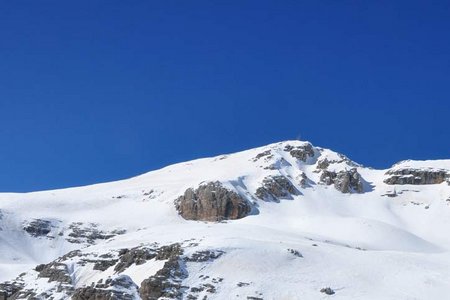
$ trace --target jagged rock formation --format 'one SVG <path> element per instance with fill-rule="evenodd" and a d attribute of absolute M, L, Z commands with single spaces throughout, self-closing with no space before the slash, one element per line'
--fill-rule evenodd
<path fill-rule="evenodd" d="M 39 219 L 35 219 L 30 222 L 25 224 L 23 228 L 27 233 L 34 237 L 38 237 L 45 236 L 50 233 L 52 229 L 52 225 L 51 221 L 47 220 Z"/>
<path fill-rule="evenodd" d="M 29 292 L 25 293 L 21 292 L 23 288 L 23 283 L 19 282 L 3 282 L 5 283 L 0 283 L 0 300 L 11 300 L 21 298 L 25 298 L 26 300 L 26 297 L 31 295 Z"/>
<path fill-rule="evenodd" d="M 351 192 L 362 193 L 364 190 L 362 176 L 358 173 L 356 168 L 353 168 L 349 170 L 343 170 L 336 173 L 336 172 L 325 170 L 323 170 L 320 179 L 321 182 L 327 185 L 335 184 L 334 185 L 335 188 L 343 193 L 353 193 Z"/>
<path fill-rule="evenodd" d="M 264 200 L 278 201 L 279 198 L 292 198 L 292 195 L 297 195 L 298 191 L 295 187 L 289 180 L 289 179 L 281 175 L 276 176 L 270 176 L 263 179 L 262 186 L 257 189 L 255 194 L 259 199 Z"/>
<path fill-rule="evenodd" d="M 180 257 L 182 255 L 183 251 L 179 244 L 174 244 L 165 247 L 165 250 L 161 252 L 161 257 L 168 260 L 164 265 L 162 269 L 152 276 L 142 282 L 139 291 L 140 297 L 144 300 L 156 300 L 162 297 L 174 299 L 181 299 L 183 287 L 181 283 L 183 278 L 188 277 L 184 270 L 183 261 Z"/>
<path fill-rule="evenodd" d="M 183 196 L 179 197 L 175 202 L 176 208 L 180 215 L 184 218 L 188 220 L 219 221 L 229 219 L 237 219 L 245 217 L 251 211 L 251 207 L 248 201 L 235 192 L 223 187 L 221 183 L 217 182 L 211 182 L 200 186 L 195 190 L 191 188 L 186 190 Z"/>
<path fill-rule="evenodd" d="M 57 262 L 53 262 L 51 263 L 38 265 L 35 269 L 38 273 L 39 271 L 38 277 L 43 278 L 48 278 L 48 282 L 50 282 L 55 281 L 61 283 L 69 284 L 73 283 L 66 265 L 62 263 Z"/>
<path fill-rule="evenodd" d="M 71 298 L 73 300 L 131 300 L 136 299 L 138 287 L 132 280 L 129 276 L 123 275 L 118 276 L 105 280 L 105 282 L 101 281 L 94 286 L 90 286 L 76 289 L 74 293 Z"/>
<path fill-rule="evenodd" d="M 318 160 L 317 165 L 317 169 L 326 170 L 329 166 L 331 162 L 326 158 Z"/>
<path fill-rule="evenodd" d="M 384 183 L 392 185 L 403 185 L 407 184 L 416 185 L 435 184 L 439 184 L 449 179 L 450 175 L 446 170 L 430 169 L 398 168 L 400 169 L 393 169 L 386 172 L 389 177 L 384 180 Z"/>
<path fill-rule="evenodd" d="M 310 157 L 314 157 L 314 150 L 313 146 L 309 143 L 304 143 L 306 144 L 294 146 L 288 145 L 285 146 L 284 151 L 289 152 L 291 156 L 300 160 L 304 162 Z"/>
<path fill-rule="evenodd" d="M 70 223 L 69 228 L 68 228 L 70 232 L 68 236 L 67 240 L 72 243 L 83 243 L 94 244 L 96 240 L 104 240 L 109 239 L 117 235 L 123 234 L 127 231 L 123 230 L 116 230 L 109 232 L 105 232 L 99 229 L 98 228 L 98 224 L 93 223 L 87 224 L 80 222 Z"/>
<path fill-rule="evenodd" d="M 205 262 L 219 258 L 223 253 L 224 255 L 224 251 L 216 250 L 218 251 L 208 250 L 202 250 L 204 251 L 200 251 L 193 253 L 190 257 L 186 257 L 185 260 L 185 261 L 192 262 Z"/>
<path fill-rule="evenodd" d="M 157 255 L 153 249 L 143 247 L 145 248 L 142 248 L 122 249 L 119 253 L 120 259 L 117 265 L 115 266 L 114 271 L 118 273 L 122 272 L 129 267 L 134 264 L 139 265 L 143 264 L 147 261 L 156 257 Z"/>

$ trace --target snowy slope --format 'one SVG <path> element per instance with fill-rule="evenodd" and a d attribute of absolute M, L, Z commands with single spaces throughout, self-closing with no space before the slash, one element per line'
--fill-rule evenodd
<path fill-rule="evenodd" d="M 8 282 L 0 287 L 6 299 L 26 299 L 34 296 L 40 299 L 68 299 L 79 289 L 112 279 L 113 283 L 103 289 L 117 292 L 114 299 L 139 299 L 141 283 L 148 278 L 163 278 L 162 270 L 169 270 L 167 282 L 176 283 L 174 297 L 186 299 L 324 299 L 331 297 L 338 299 L 441 299 L 450 286 L 450 186 L 446 172 L 450 175 L 450 160 L 428 161 L 403 161 L 389 170 L 376 170 L 362 166 L 333 151 L 317 147 L 308 148 L 309 142 L 287 141 L 237 153 L 176 164 L 126 180 L 82 187 L 22 194 L 0 194 L 0 282 Z M 185 220 L 178 213 L 173 202 L 188 189 L 216 181 L 238 194 L 252 206 L 251 214 L 241 219 L 212 222 Z M 270 200 L 259 197 L 258 190 L 266 180 L 278 176 L 287 179 L 297 192 Z M 389 173 L 401 169 L 413 170 L 415 178 L 441 172 L 433 184 L 386 184 Z M 120 249 L 139 249 L 147 255 L 141 262 L 135 259 L 123 270 L 117 272 L 117 263 L 124 262 L 126 257 Z M 346 192 L 339 190 L 347 182 L 338 182 L 339 175 L 353 169 L 357 172 L 359 181 Z M 183 250 L 167 253 L 165 246 L 175 244 Z M 320 291 L 326 286 L 335 291 L 332 296 Z M 105 266 L 94 267 L 100 259 Z M 15 294 L 7 290 L 14 286 Z"/>

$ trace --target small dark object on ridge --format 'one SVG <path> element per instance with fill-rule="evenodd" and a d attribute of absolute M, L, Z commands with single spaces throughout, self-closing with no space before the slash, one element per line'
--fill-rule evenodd
<path fill-rule="evenodd" d="M 334 290 L 329 287 L 325 287 L 327 288 L 323 288 L 319 291 L 322 293 L 324 293 L 328 295 L 332 295 L 335 294 Z"/>

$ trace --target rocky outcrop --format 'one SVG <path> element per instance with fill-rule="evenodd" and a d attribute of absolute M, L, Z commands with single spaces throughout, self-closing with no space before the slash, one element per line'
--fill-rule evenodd
<path fill-rule="evenodd" d="M 383 181 L 387 184 L 394 185 L 403 185 L 407 184 L 416 185 L 439 184 L 447 180 L 450 180 L 450 174 L 446 170 L 432 169 L 423 169 L 405 168 L 396 169 L 390 170 L 385 174 L 389 176 Z"/>
<path fill-rule="evenodd" d="M 284 149 L 284 151 L 289 152 L 291 156 L 300 160 L 304 162 L 310 157 L 314 157 L 314 150 L 313 146 L 309 143 L 305 143 L 304 145 L 296 146 L 286 145 Z"/>
<path fill-rule="evenodd" d="M 320 292 L 325 294 L 328 295 L 334 295 L 335 293 L 335 291 L 329 287 L 325 287 L 327 288 L 322 288 L 320 291 Z"/>
<path fill-rule="evenodd" d="M 105 232 L 99 229 L 97 224 L 93 223 L 85 224 L 81 222 L 76 222 L 69 225 L 69 229 L 70 233 L 68 235 L 67 241 L 74 243 L 83 243 L 94 244 L 98 240 L 104 240 L 112 238 L 117 235 L 123 234 L 127 231 L 123 230 L 116 230 L 109 232 Z"/>
<path fill-rule="evenodd" d="M 34 237 L 39 237 L 46 236 L 50 233 L 52 229 L 52 225 L 51 221 L 47 220 L 40 219 L 36 219 L 30 222 L 26 223 L 25 222 L 23 229 L 29 234 Z"/>
<path fill-rule="evenodd" d="M 25 296 L 23 299 L 26 299 L 26 296 L 30 296 L 29 295 L 29 293 L 25 293 L 22 291 L 23 287 L 23 283 L 17 282 L 3 282 L 5 283 L 0 283 L 0 300 L 4 300 L 17 299 L 20 297 Z"/>
<path fill-rule="evenodd" d="M 280 197 L 282 199 L 291 199 L 293 195 L 298 195 L 298 191 L 295 187 L 289 180 L 289 179 L 281 175 L 276 176 L 269 176 L 263 179 L 262 186 L 257 189 L 255 194 L 260 200 L 278 201 Z"/>
<path fill-rule="evenodd" d="M 161 297 L 173 299 L 181 299 L 183 292 L 182 280 L 187 276 L 183 263 L 183 260 L 179 257 L 182 255 L 183 251 L 179 244 L 172 244 L 174 245 L 167 246 L 161 255 L 167 259 L 162 269 L 161 269 L 154 275 L 143 281 L 139 289 L 139 294 L 142 300 L 153 300 L 160 299 Z"/>
<path fill-rule="evenodd" d="M 331 162 L 326 158 L 318 160 L 317 165 L 317 169 L 319 169 L 324 170 L 328 168 Z"/>
<path fill-rule="evenodd" d="M 73 300 L 132 300 L 137 298 L 138 287 L 132 280 L 129 276 L 123 275 L 119 275 L 119 276 L 107 279 L 105 282 L 100 281 L 96 285 L 76 289 L 74 293 L 71 298 Z"/>
<path fill-rule="evenodd" d="M 273 157 L 271 150 L 267 150 L 265 151 L 260 153 L 255 156 L 252 160 L 255 162 L 264 157 L 264 158 L 269 159 Z"/>
<path fill-rule="evenodd" d="M 132 265 L 139 265 L 143 264 L 149 260 L 155 258 L 157 255 L 154 250 L 147 248 L 133 248 L 131 249 L 124 249 L 120 251 L 119 256 L 120 254 L 120 259 L 117 265 L 115 266 L 114 271 L 118 273 L 122 272 Z"/>
<path fill-rule="evenodd" d="M 248 201 L 235 192 L 223 187 L 220 182 L 211 182 L 206 184 L 201 185 L 195 190 L 191 188 L 186 190 L 183 196 L 179 197 L 175 202 L 176 209 L 183 218 L 189 220 L 217 221 L 229 219 L 239 219 L 248 215 L 251 211 L 251 207 Z"/>
<path fill-rule="evenodd" d="M 190 256 L 185 258 L 184 260 L 188 262 L 205 262 L 214 260 L 218 258 L 224 254 L 224 251 L 219 250 L 213 251 L 215 250 L 204 250 L 202 251 L 198 251 L 194 253 Z"/>
<path fill-rule="evenodd" d="M 48 278 L 48 282 L 53 282 L 53 281 L 66 284 L 71 284 L 72 280 L 69 273 L 66 265 L 62 263 L 54 262 L 47 264 L 43 264 L 36 266 L 35 271 L 39 272 L 38 277 L 43 278 Z"/>
<path fill-rule="evenodd" d="M 364 190 L 363 182 L 362 178 L 358 172 L 356 168 L 353 168 L 349 170 L 344 170 L 337 172 L 337 173 L 333 171 L 323 170 L 320 179 L 321 182 L 327 185 L 335 184 L 334 185 L 335 188 L 343 193 L 362 193 Z"/>
<path fill-rule="evenodd" d="M 311 186 L 311 182 L 312 182 L 303 171 L 297 178 L 299 183 L 301 187 L 301 188 L 305 188 L 309 186 Z"/>
<path fill-rule="evenodd" d="M 188 277 L 186 264 L 202 264 L 212 262 L 226 253 L 220 249 L 201 249 L 191 252 L 188 256 L 183 253 L 183 244 L 177 243 L 161 246 L 156 243 L 131 248 L 115 249 L 103 253 L 74 250 L 60 257 L 48 264 L 37 265 L 33 271 L 22 274 L 13 281 L 0 283 L 0 300 L 31 299 L 51 299 L 56 295 L 62 299 L 85 300 L 124 300 L 141 299 L 145 300 L 168 299 L 199 299 L 201 293 L 213 294 L 224 278 L 212 277 L 202 274 L 198 277 L 202 280 L 201 284 L 193 287 L 183 285 L 183 281 Z M 132 265 L 140 265 L 152 259 L 165 261 L 163 267 L 155 273 L 149 271 L 152 275 L 140 283 L 134 282 L 129 276 L 119 273 Z M 85 272 L 93 269 L 103 271 L 115 267 L 116 274 L 112 275 L 108 271 L 96 281 L 88 282 L 84 285 L 75 285 L 75 281 L 71 278 L 71 273 L 76 273 L 81 269 Z M 40 278 L 48 279 L 48 283 L 44 289 L 37 287 L 34 283 Z M 188 243 L 185 247 L 197 247 L 197 243 Z M 24 278 L 28 278 L 26 284 Z M 101 264 L 99 268 L 95 266 Z"/>

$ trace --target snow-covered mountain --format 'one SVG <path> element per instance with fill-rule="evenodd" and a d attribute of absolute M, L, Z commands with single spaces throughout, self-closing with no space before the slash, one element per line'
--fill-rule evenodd
<path fill-rule="evenodd" d="M 299 141 L 287 141 L 237 153 L 176 164 L 126 180 L 75 188 L 21 194 L 13 193 L 0 193 L 0 283 L 0 299 L 308 299 L 445 299 L 450 286 L 450 160 L 420 161 L 403 161 L 386 170 L 377 170 L 359 165 L 343 155 Z"/>

